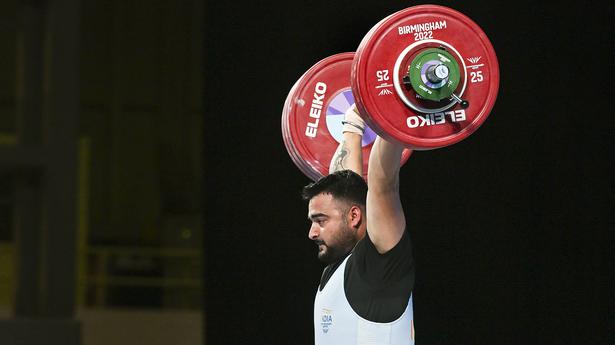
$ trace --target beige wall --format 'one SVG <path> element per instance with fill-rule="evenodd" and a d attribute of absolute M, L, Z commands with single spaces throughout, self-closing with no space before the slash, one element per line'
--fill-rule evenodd
<path fill-rule="evenodd" d="M 80 310 L 77 316 L 81 323 L 82 329 L 82 345 L 135 345 L 139 344 L 148 345 L 203 345 L 202 322 L 201 312 L 177 311 L 111 310 Z M 5 308 L 0 308 L 0 319 L 10 317 L 10 311 Z"/>
<path fill-rule="evenodd" d="M 83 310 L 78 313 L 78 318 L 82 323 L 83 345 L 134 345 L 138 344 L 157 345 L 203 345 L 203 336 L 201 332 L 202 318 L 200 312 L 172 311 L 141 311 L 103 310 Z"/>

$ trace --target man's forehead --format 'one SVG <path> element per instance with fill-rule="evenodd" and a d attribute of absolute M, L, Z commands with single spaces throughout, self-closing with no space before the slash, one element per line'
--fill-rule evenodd
<path fill-rule="evenodd" d="M 338 209 L 341 207 L 341 201 L 333 197 L 333 195 L 329 193 L 322 193 L 315 196 L 309 201 L 308 205 L 308 209 L 309 215 L 313 213 L 323 213 L 325 210 Z"/>

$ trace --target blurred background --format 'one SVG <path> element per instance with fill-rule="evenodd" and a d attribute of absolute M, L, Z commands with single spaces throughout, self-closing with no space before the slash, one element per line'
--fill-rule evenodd
<path fill-rule="evenodd" d="M 500 344 L 613 344 L 614 295 L 608 278 L 613 269 L 611 233 L 615 224 L 615 122 L 612 115 L 613 7 L 599 2 L 561 6 L 535 2 L 456 1 L 332 1 L 290 2 L 174 0 L 1 0 L 0 5 L 0 344 L 149 344 L 313 344 L 312 307 L 321 267 L 313 244 L 307 238 L 306 206 L 298 197 L 302 186 L 310 182 L 294 165 L 284 147 L 280 127 L 281 108 L 291 86 L 312 64 L 332 54 L 355 50 L 368 30 L 385 16 L 410 6 L 427 3 L 446 5 L 467 14 L 486 31 L 498 55 L 501 77 L 500 94 L 488 121 L 474 135 L 452 147 L 414 154 L 401 171 L 401 193 L 415 250 L 417 281 L 414 292 L 417 345 Z"/>
<path fill-rule="evenodd" d="M 0 2 L 0 234 L 0 309 L 2 328 L 12 326 L 16 338 L 26 343 L 44 343 L 59 335 L 53 343 L 76 343 L 68 339 L 81 327 L 83 344 L 202 344 L 202 155 L 202 33 L 203 1 L 156 1 L 149 3 L 119 0 L 55 1 L 4 0 Z M 1 345 L 12 339 L 1 332 Z"/>

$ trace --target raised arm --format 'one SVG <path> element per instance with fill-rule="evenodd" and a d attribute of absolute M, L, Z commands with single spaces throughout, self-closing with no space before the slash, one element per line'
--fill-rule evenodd
<path fill-rule="evenodd" d="M 363 121 L 358 115 L 356 106 L 353 105 L 346 113 L 342 130 L 343 139 L 336 150 L 330 162 L 329 173 L 348 169 L 353 171 L 363 177 L 363 166 L 362 147 L 361 143 L 365 126 Z"/>
<path fill-rule="evenodd" d="M 367 231 L 372 242 L 380 254 L 390 251 L 399 241 L 405 230 L 406 222 L 399 194 L 399 173 L 401 157 L 404 148 L 398 144 L 392 143 L 378 137 L 374 143 L 369 158 L 367 202 L 366 206 L 367 214 Z"/>

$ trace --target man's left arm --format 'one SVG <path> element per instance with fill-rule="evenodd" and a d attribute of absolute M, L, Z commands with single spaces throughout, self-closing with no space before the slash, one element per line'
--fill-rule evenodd
<path fill-rule="evenodd" d="M 362 138 L 365 126 L 363 121 L 358 114 L 356 106 L 353 105 L 346 113 L 344 118 L 342 132 L 342 140 L 331 159 L 329 173 L 333 173 L 337 171 L 346 170 L 351 170 L 361 176 L 363 175 Z"/>

